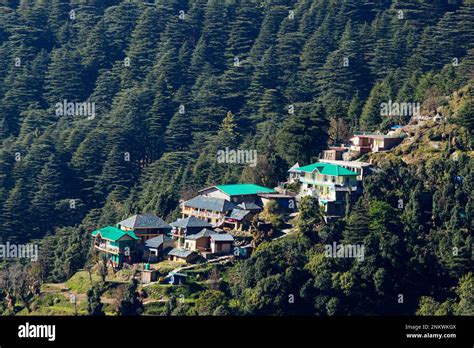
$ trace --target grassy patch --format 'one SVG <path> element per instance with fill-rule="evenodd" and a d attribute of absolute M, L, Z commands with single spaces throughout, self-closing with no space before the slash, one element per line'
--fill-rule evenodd
<path fill-rule="evenodd" d="M 81 294 L 85 294 L 94 284 L 102 281 L 98 275 L 92 274 L 92 279 L 93 283 L 92 285 L 90 281 L 89 275 L 87 271 L 80 271 L 75 274 L 66 282 L 66 286 L 73 292 Z"/>
<path fill-rule="evenodd" d="M 163 302 L 152 302 L 144 305 L 144 315 L 161 315 L 162 311 L 163 312 L 165 305 L 165 303 Z"/>
<path fill-rule="evenodd" d="M 40 288 L 41 292 L 47 292 L 60 291 L 62 287 L 58 286 L 60 284 L 48 283 L 43 283 Z"/>
<path fill-rule="evenodd" d="M 155 299 L 167 298 L 171 297 L 189 299 L 193 299 L 197 297 L 201 291 L 205 290 L 205 287 L 200 284 L 196 282 L 189 282 L 188 284 L 175 286 L 170 284 L 154 284 L 149 286 L 145 288 L 147 293 L 150 298 Z"/>
<path fill-rule="evenodd" d="M 30 305 L 32 310 L 29 314 L 26 308 L 17 313 L 17 315 L 75 315 L 75 309 L 74 304 L 69 301 L 69 298 L 62 294 L 43 294 Z M 87 305 L 84 301 L 77 304 L 77 315 L 87 315 Z"/>
<path fill-rule="evenodd" d="M 165 260 L 158 263 L 154 264 L 151 265 L 153 269 L 155 269 L 164 274 L 169 272 L 176 268 L 183 266 L 185 266 L 185 264 L 175 261 Z"/>
<path fill-rule="evenodd" d="M 131 279 L 135 271 L 135 270 L 128 268 L 126 269 L 121 269 L 111 276 L 109 276 L 107 277 L 107 281 L 120 282 L 124 283 L 125 282 L 129 282 Z"/>

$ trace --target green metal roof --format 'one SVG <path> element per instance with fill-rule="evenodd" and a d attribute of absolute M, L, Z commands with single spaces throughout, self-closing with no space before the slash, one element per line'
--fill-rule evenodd
<path fill-rule="evenodd" d="M 135 234 L 133 231 L 124 231 L 118 228 L 110 226 L 107 226 L 100 229 L 96 230 L 92 232 L 92 236 L 96 237 L 99 232 L 101 236 L 101 237 L 108 240 L 115 241 L 119 240 L 126 235 L 132 238 L 132 239 L 139 240 L 139 239 Z"/>
<path fill-rule="evenodd" d="M 357 176 L 358 174 L 352 171 L 340 166 L 327 163 L 317 162 L 312 164 L 298 168 L 299 171 L 311 173 L 318 171 L 320 174 L 334 176 Z"/>
<path fill-rule="evenodd" d="M 218 189 L 230 196 L 243 195 L 251 195 L 259 193 L 275 193 L 275 190 L 258 185 L 254 184 L 229 184 L 223 185 L 214 186 Z"/>

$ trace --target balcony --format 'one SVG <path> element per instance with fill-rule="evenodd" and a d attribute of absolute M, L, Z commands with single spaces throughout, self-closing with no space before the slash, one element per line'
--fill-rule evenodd
<path fill-rule="evenodd" d="M 193 210 L 183 210 L 183 214 L 186 215 L 194 216 L 200 218 L 205 218 L 203 219 L 211 218 L 216 219 L 220 218 L 220 214 L 217 214 L 205 211 Z"/>
<path fill-rule="evenodd" d="M 94 245 L 97 250 L 103 251 L 107 253 L 116 254 L 120 254 L 120 250 L 118 247 L 107 245 L 103 243 L 99 243 Z"/>
<path fill-rule="evenodd" d="M 299 180 L 303 183 L 305 183 L 313 185 L 320 185 L 329 186 L 338 184 L 336 182 L 328 181 L 322 181 L 314 179 L 309 179 L 305 177 L 301 176 Z"/>

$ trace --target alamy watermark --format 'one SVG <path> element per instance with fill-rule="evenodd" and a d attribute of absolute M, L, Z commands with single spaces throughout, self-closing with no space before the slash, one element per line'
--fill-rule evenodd
<path fill-rule="evenodd" d="M 38 244 L 12 244 L 6 241 L 6 244 L 0 244 L 0 259 L 4 259 L 9 258 L 14 259 L 23 258 L 27 258 L 34 262 L 38 260 Z"/>
<path fill-rule="evenodd" d="M 94 119 L 96 114 L 95 102 L 69 102 L 66 98 L 62 101 L 55 104 L 56 111 L 55 109 L 56 116 L 87 116 L 87 119 L 90 120 Z"/>
<path fill-rule="evenodd" d="M 392 102 L 392 99 L 387 102 L 382 102 L 380 105 L 381 110 L 380 111 L 381 116 L 420 116 L 420 103 L 416 102 Z"/>
<path fill-rule="evenodd" d="M 333 258 L 354 258 L 360 261 L 364 261 L 365 251 L 364 245 L 356 244 L 337 244 L 336 242 L 332 242 L 334 243 L 325 245 L 325 256 Z"/>
<path fill-rule="evenodd" d="M 23 325 L 19 325 L 18 330 L 18 338 L 46 338 L 50 341 L 55 341 L 56 333 L 56 327 L 54 324 L 50 325 L 43 325 L 31 324 L 27 322 Z"/>
<path fill-rule="evenodd" d="M 249 164 L 250 167 L 255 167 L 257 163 L 257 150 L 250 150 L 230 149 L 226 146 L 225 150 L 217 150 L 217 163 L 238 164 Z"/>

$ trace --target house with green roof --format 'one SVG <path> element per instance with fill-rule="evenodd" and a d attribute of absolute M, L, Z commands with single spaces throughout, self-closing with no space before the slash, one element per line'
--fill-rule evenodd
<path fill-rule="evenodd" d="M 328 216 L 342 216 L 344 213 L 344 208 L 347 194 L 352 195 L 358 191 L 359 184 L 357 178 L 359 174 L 341 166 L 329 163 L 320 162 L 316 162 L 311 164 L 291 169 L 293 173 L 297 170 L 299 174 L 298 179 L 301 183 L 300 196 L 310 195 L 318 198 L 321 206 L 323 206 L 325 211 Z"/>
<path fill-rule="evenodd" d="M 264 206 L 271 201 L 276 201 L 282 211 L 291 212 L 296 210 L 295 196 L 291 195 L 283 194 L 274 189 L 251 183 L 237 183 L 212 186 L 199 191 L 200 195 L 188 201 L 182 203 L 182 210 L 183 216 L 195 216 L 210 222 L 215 226 L 221 228 L 242 231 L 249 229 L 252 218 L 263 210 Z"/>
<path fill-rule="evenodd" d="M 237 184 L 232 184 L 218 185 L 206 188 L 199 191 L 199 194 L 204 196 L 224 199 L 236 204 L 245 203 L 258 203 L 259 201 L 258 194 L 263 193 L 278 193 L 273 189 L 250 183 L 239 183 Z"/>
<path fill-rule="evenodd" d="M 116 227 L 111 226 L 107 226 L 92 232 L 94 247 L 97 252 L 106 254 L 114 267 L 121 267 L 125 261 L 125 263 L 132 263 L 135 257 L 136 243 L 140 240 L 133 231 L 124 231 Z"/>

